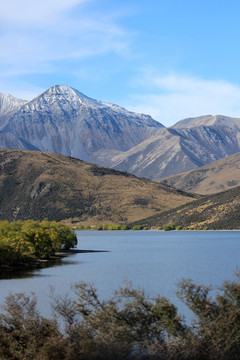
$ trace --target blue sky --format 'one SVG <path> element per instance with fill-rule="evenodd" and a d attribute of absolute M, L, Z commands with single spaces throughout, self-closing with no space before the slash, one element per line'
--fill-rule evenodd
<path fill-rule="evenodd" d="M 72 86 L 90 97 L 118 104 L 130 110 L 149 114 L 167 127 L 184 118 L 209 114 L 219 114 L 240 117 L 240 20 L 240 2 L 236 0 L 81 0 L 0 0 L 0 92 L 9 93 L 17 97 L 30 100 L 44 91 L 52 85 L 61 84 Z"/>

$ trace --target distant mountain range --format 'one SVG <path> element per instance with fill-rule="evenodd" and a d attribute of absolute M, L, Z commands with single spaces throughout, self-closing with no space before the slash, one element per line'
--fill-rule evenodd
<path fill-rule="evenodd" d="M 53 86 L 41 95 L 29 102 L 17 99 L 8 94 L 0 94 L 0 147 L 12 149 L 35 150 L 64 154 L 107 167 L 129 172 L 138 176 L 153 179 L 157 179 L 192 170 L 240 151 L 240 119 L 217 115 L 213 116 L 209 115 L 182 120 L 171 127 L 167 128 L 147 115 L 137 114 L 115 105 L 92 99 L 72 88 L 65 86 Z"/>
<path fill-rule="evenodd" d="M 204 116 L 191 119 L 182 120 L 170 128 L 159 129 L 159 131 L 141 143 L 127 151 L 114 156 L 110 162 L 103 164 L 122 170 L 126 170 L 136 175 L 153 179 L 165 177 L 194 169 L 240 151 L 240 120 L 222 116 Z"/>
<path fill-rule="evenodd" d="M 41 220 L 46 219 L 60 221 L 66 220 L 68 224 L 86 223 L 84 224 L 126 223 L 144 218 L 168 210 L 199 198 L 199 196 L 192 195 L 146 179 L 140 179 L 133 175 L 110 169 L 103 168 L 93 164 L 65 156 L 46 152 L 14 150 L 1 149 L 0 154 L 0 220 L 6 219 L 10 221 L 30 219 Z"/>

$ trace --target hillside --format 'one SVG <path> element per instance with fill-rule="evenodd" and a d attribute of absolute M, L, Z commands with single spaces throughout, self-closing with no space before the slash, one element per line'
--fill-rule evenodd
<path fill-rule="evenodd" d="M 158 179 L 159 182 L 185 191 L 199 194 L 206 195 L 212 194 L 227 190 L 240 185 L 240 152 L 211 163 L 204 166 L 191 171 L 179 174 L 164 178 Z"/>
<path fill-rule="evenodd" d="M 77 159 L 55 154 L 31 151 L 0 149 L 0 219 L 12 220 L 33 218 L 31 219 L 67 220 L 71 223 L 85 222 L 90 224 L 105 223 L 114 223 L 118 222 L 125 223 L 136 220 L 168 210 L 194 200 L 194 196 L 145 179 L 141 179 L 129 174 L 97 166 Z"/>
<path fill-rule="evenodd" d="M 216 194 L 207 196 L 177 208 L 171 210 L 139 221 L 133 224 L 139 224 L 150 227 L 162 226 L 168 224 L 179 225 L 192 228 L 203 227 L 207 227 L 210 229 L 240 229 L 240 187 L 235 187 L 235 188 Z"/>

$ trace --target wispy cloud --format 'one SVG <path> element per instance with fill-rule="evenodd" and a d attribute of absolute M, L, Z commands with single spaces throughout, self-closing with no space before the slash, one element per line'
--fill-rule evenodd
<path fill-rule="evenodd" d="M 106 12 L 98 13 L 87 11 L 87 5 L 94 1 L 92 0 L 43 0 L 39 1 L 23 0 L 9 0 L 0 2 L 0 76 L 7 76 L 26 73 L 34 73 L 49 72 L 53 71 L 53 63 L 60 60 L 79 59 L 85 57 L 109 52 L 124 53 L 128 48 L 130 36 L 125 29 L 118 25 L 113 19 L 111 15 Z"/>
<path fill-rule="evenodd" d="M 174 73 L 162 76 L 151 71 L 144 71 L 144 75 L 140 77 L 137 83 L 141 90 L 138 94 L 132 94 L 128 106 L 135 111 L 147 113 L 151 115 L 166 126 L 170 126 L 179 120 L 189 117 L 193 117 L 203 115 L 210 114 L 214 115 L 219 114 L 231 116 L 240 117 L 240 87 L 223 80 L 208 80 L 197 77 L 186 76 Z"/>
<path fill-rule="evenodd" d="M 0 21 L 2 25 L 9 27 L 14 25 L 15 27 L 21 25 L 25 27 L 30 25 L 31 26 L 45 27 L 48 24 L 52 24 L 59 19 L 59 16 L 66 11 L 70 10 L 72 7 L 83 4 L 90 1 L 88 0 L 43 0 L 39 1 L 21 0 L 22 1 L 14 0 L 10 0 L 6 1 L 2 1 L 0 4 Z"/>

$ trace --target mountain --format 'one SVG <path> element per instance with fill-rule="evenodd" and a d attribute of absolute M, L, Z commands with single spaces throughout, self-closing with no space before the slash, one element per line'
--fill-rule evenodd
<path fill-rule="evenodd" d="M 90 98 L 69 86 L 58 85 L 52 87 L 28 103 L 5 94 L 0 94 L 0 147 L 6 148 L 44 151 L 62 154 L 74 157 L 103 166 L 129 172 L 137 176 L 153 179 L 163 178 L 195 169 L 240 151 L 240 119 L 218 115 L 214 116 L 209 115 L 181 120 L 171 127 L 167 128 L 147 115 L 133 113 L 119 106 Z"/>
<path fill-rule="evenodd" d="M 16 111 L 12 112 L 7 122 L 0 119 L 4 124 L 0 138 L 0 146 L 5 147 L 7 143 L 9 148 L 20 148 L 28 150 L 34 149 L 67 155 L 89 161 L 95 162 L 95 152 L 100 156 L 101 150 L 113 151 L 111 150 L 125 151 L 141 142 L 151 135 L 163 126 L 149 116 L 128 111 L 116 105 L 92 99 L 72 88 L 65 86 L 53 86 L 42 94 L 29 102 L 25 102 L 19 107 L 12 106 Z M 5 139 L 10 137 L 12 133 L 11 141 Z M 14 136 L 17 142 L 14 145 Z"/>
<path fill-rule="evenodd" d="M 209 229 L 240 229 L 240 225 L 239 221 L 240 215 L 240 187 L 235 187 L 235 188 L 216 194 L 210 195 L 171 210 L 138 221 L 131 224 L 132 225 L 140 224 L 144 226 L 153 227 L 161 226 L 169 224 L 179 225 L 185 227 L 193 228 L 206 227 Z"/>
<path fill-rule="evenodd" d="M 121 170 L 125 170 L 138 176 L 156 179 L 172 175 L 191 170 L 238 152 L 240 151 L 240 119 L 236 119 L 223 116 L 211 116 L 209 115 L 200 117 L 182 120 L 170 128 L 159 129 L 156 133 L 144 141 L 127 151 L 116 154 L 112 156 L 111 160 L 107 159 L 102 165 L 109 166 Z"/>
<path fill-rule="evenodd" d="M 204 195 L 212 194 L 227 190 L 240 185 L 240 152 L 213 162 L 204 166 L 191 171 L 175 175 L 165 178 L 160 179 L 159 182 L 186 191 Z"/>
<path fill-rule="evenodd" d="M 22 106 L 27 103 L 27 101 L 18 99 L 8 94 L 6 94 L 0 93 L 0 131 L 4 128 L 13 114 L 17 112 L 20 108 Z"/>
<path fill-rule="evenodd" d="M 126 223 L 133 221 L 168 210 L 194 200 L 198 197 L 146 179 L 140 179 L 130 174 L 104 168 L 73 158 L 56 154 L 44 152 L 0 149 L 0 220 L 6 219 L 12 221 L 20 219 L 33 219 L 66 220 L 70 223 L 102 224 L 107 223 Z"/>

